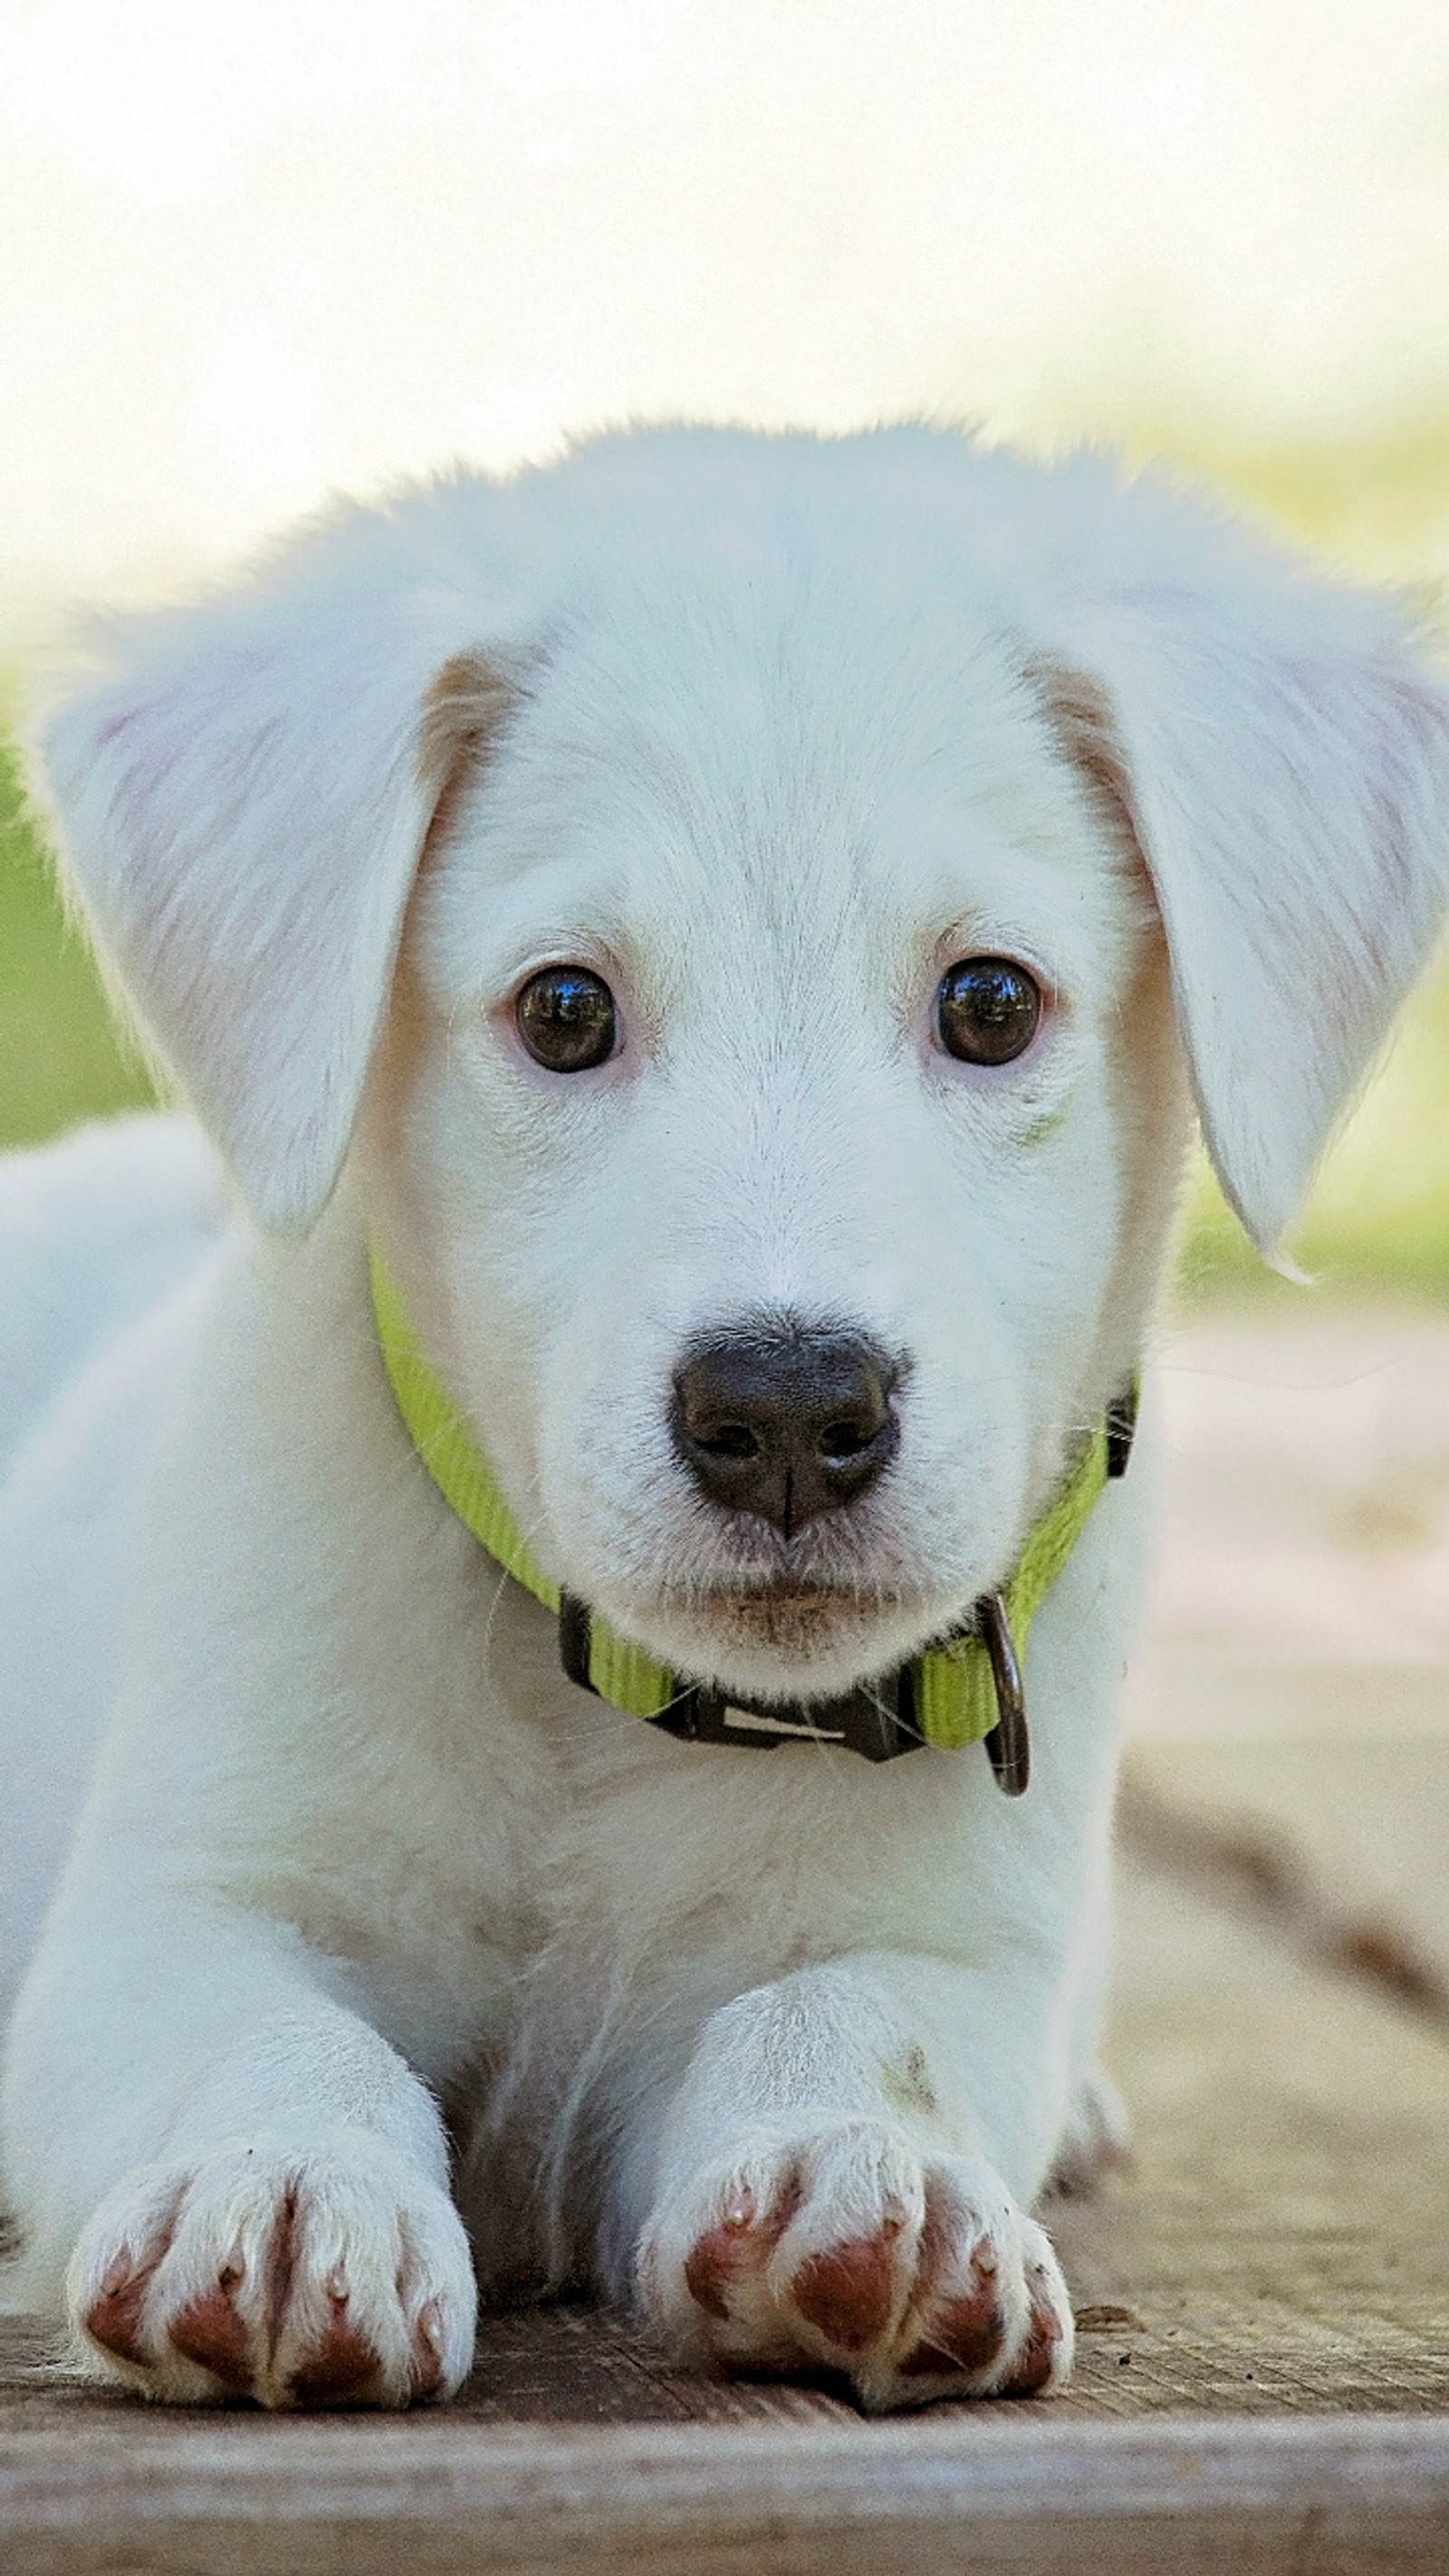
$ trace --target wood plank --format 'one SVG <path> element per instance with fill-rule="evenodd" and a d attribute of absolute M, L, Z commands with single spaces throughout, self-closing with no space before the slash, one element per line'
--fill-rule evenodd
<path fill-rule="evenodd" d="M 1449 2550 L 1449 2426 L 1344 2418 L 1335 2423 L 1053 2424 L 1044 2409 L 944 2410 L 924 2422 L 718 2434 L 696 2427 L 599 2431 L 491 2430 L 466 2423 L 170 2423 L 139 2447 L 117 2425 L 103 2452 L 45 2435 L 12 2437 L 1 2485 L 8 2576 L 162 2576 L 374 2576 L 463 2576 L 585 2568 L 599 2576 L 947 2576 L 1009 2568 L 1039 2576 L 1162 2576 L 1281 2576 L 1418 2576 L 1443 2569 Z"/>

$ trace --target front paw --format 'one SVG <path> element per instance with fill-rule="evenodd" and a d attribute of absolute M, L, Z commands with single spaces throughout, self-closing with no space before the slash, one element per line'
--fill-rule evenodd
<path fill-rule="evenodd" d="M 452 2203 L 424 2174 L 372 2139 L 346 2137 L 325 2148 L 301 2150 L 231 2145 L 198 2160 L 138 2167 L 111 2191 L 83 2231 L 68 2269 L 67 2298 L 79 2356 L 87 2371 L 161 2400 L 196 2403 L 243 2396 L 270 2408 L 345 2404 L 391 2406 L 452 2395 L 471 2366 L 477 2297 L 466 2237 Z"/>
<path fill-rule="evenodd" d="M 643 2233 L 636 2267 L 641 2299 L 654 2324 L 681 2355 L 725 2367 L 786 2373 L 824 2365 L 848 2376 L 860 2402 L 873 2412 L 946 2398 L 1026 2395 L 1057 2388 L 1069 2374 L 1074 2336 L 1070 2304 L 1057 2260 L 1042 2229 L 1019 2209 L 989 2166 L 964 2156 L 924 2155 L 894 2123 L 860 2119 L 833 2123 L 796 2138 L 756 2135 L 739 2141 L 732 2156 L 661 2201 Z"/>

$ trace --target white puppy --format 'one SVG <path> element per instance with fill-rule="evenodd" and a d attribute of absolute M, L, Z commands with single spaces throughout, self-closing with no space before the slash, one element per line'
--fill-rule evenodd
<path fill-rule="evenodd" d="M 1384 603 L 1303 579 L 1199 509 L 1089 462 L 1048 473 L 946 435 L 906 429 L 836 442 L 678 431 L 610 438 L 504 486 L 462 476 L 330 518 L 236 590 L 116 632 L 106 668 L 49 725 L 45 747 L 71 880 L 109 969 L 232 1176 L 235 1215 L 177 1124 L 129 1127 L 18 1165 L 7 1189 L 3 1392 L 24 1391 L 0 1469 L 0 1679 L 12 1896 L 3 2175 L 22 2241 L 11 2296 L 68 2311 L 91 2371 L 160 2398 L 402 2402 L 456 2388 L 473 2353 L 476 2288 L 585 2282 L 638 2301 L 676 2348 L 703 2361 L 842 2370 L 869 2406 L 1051 2386 L 1069 2366 L 1071 2312 L 1032 2202 L 1061 2156 L 1090 2161 L 1112 2119 L 1095 2065 L 1118 1696 L 1149 1512 L 1146 1458 L 1120 1468 L 1194 1097 L 1223 1183 L 1260 1243 L 1282 1236 L 1326 1132 L 1425 954 L 1446 899 L 1449 707 Z M 1010 1630 L 1023 1655 L 1033 1777 L 1014 1691 Z M 61 1810 L 93 1768 L 64 1870 Z"/>

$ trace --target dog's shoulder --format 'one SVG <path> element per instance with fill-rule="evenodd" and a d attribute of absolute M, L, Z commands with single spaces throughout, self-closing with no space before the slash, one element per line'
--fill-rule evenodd
<path fill-rule="evenodd" d="M 137 1116 L 89 1125 L 60 1143 L 0 1159 L 0 1473 L 31 1427 L 103 1346 L 162 1300 L 211 1247 L 228 1221 L 228 1205 L 216 1163 L 198 1129 L 183 1117 Z"/>

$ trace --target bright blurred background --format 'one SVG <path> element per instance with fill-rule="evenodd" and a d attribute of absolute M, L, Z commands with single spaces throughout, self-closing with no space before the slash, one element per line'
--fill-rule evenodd
<path fill-rule="evenodd" d="M 1017 0 L 897 0 L 891 9 L 827 0 L 313 0 L 0 0 L 0 670 L 11 717 L 68 602 L 147 599 L 217 569 L 337 487 L 363 491 L 455 455 L 499 468 L 606 420 L 666 413 L 839 427 L 920 411 L 1053 451 L 1087 437 L 1201 477 L 1340 568 L 1421 588 L 1449 585 L 1449 8 L 1435 0 Z M 1449 969 L 1429 980 L 1326 1166 L 1297 1249 L 1326 1284 L 1449 1299 Z M 0 779 L 0 1141 L 26 1141 L 145 1091 L 110 1035 L 83 957 L 63 936 L 11 766 Z M 1200 1174 L 1183 1263 L 1189 1297 L 1272 1286 Z"/>

